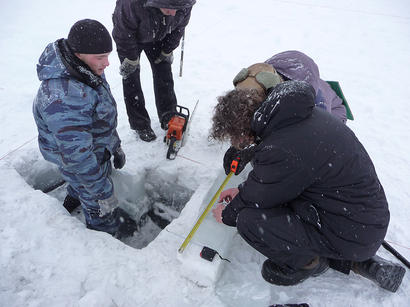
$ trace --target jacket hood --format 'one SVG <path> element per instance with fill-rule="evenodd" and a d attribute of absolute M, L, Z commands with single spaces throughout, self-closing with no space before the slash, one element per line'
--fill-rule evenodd
<path fill-rule="evenodd" d="M 177 9 L 184 9 L 192 7 L 196 2 L 196 0 L 147 0 L 145 6 L 155 7 L 158 8 Z"/>
<path fill-rule="evenodd" d="M 41 55 L 39 59 L 39 63 L 37 65 L 37 74 L 40 81 L 57 78 L 65 77 L 69 76 L 69 72 L 63 62 L 62 57 L 60 50 L 58 46 L 58 40 L 49 44 L 45 49 Z"/>
<path fill-rule="evenodd" d="M 275 55 L 266 61 L 266 63 L 270 64 L 281 74 L 285 77 L 290 80 L 294 80 L 305 81 L 312 85 L 317 93 L 319 86 L 319 82 L 320 76 L 318 67 L 314 61 L 310 57 L 303 53 L 299 51 L 293 50 L 282 52 Z"/>
<path fill-rule="evenodd" d="M 104 75 L 100 76 L 96 75 L 86 63 L 77 58 L 69 47 L 65 39 L 60 39 L 55 42 L 48 45 L 40 57 L 39 62 L 37 65 L 37 70 L 38 78 L 42 81 L 50 79 L 65 78 L 75 79 L 95 89 L 103 83 Z"/>
<path fill-rule="evenodd" d="M 313 108 L 315 104 L 315 92 L 312 86 L 303 81 L 286 81 L 273 88 L 273 89 L 267 98 L 257 110 L 254 115 L 251 125 L 252 129 L 256 134 L 256 136 L 263 138 L 270 134 L 273 131 L 293 124 L 303 120 L 311 116 Z"/>

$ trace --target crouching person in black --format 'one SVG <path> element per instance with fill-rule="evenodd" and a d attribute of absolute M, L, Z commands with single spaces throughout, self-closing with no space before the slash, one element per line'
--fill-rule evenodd
<path fill-rule="evenodd" d="M 326 271 L 329 265 L 347 273 L 352 270 L 376 282 L 385 289 L 395 292 L 399 286 L 405 273 L 405 268 L 375 256 L 385 236 L 389 222 L 389 212 L 384 190 L 378 179 L 372 162 L 366 151 L 354 134 L 345 124 L 322 109 L 315 107 L 315 91 L 308 83 L 299 81 L 287 81 L 274 87 L 263 103 L 255 90 L 232 91 L 219 98 L 214 115 L 211 136 L 219 140 L 230 140 L 234 148 L 241 149 L 253 143 L 252 157 L 247 159 L 252 161 L 253 169 L 238 189 L 230 189 L 223 192 L 219 198 L 231 201 L 226 205 L 218 204 L 213 210 L 213 214 L 218 222 L 237 227 L 239 233 L 250 245 L 268 258 L 263 264 L 262 275 L 267 282 L 279 285 L 294 285 L 310 277 L 316 276 Z"/>

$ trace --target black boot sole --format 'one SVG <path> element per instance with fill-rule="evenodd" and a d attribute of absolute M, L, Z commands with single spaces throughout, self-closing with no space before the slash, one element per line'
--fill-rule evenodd
<path fill-rule="evenodd" d="M 369 269 L 369 271 L 374 277 L 375 275 L 375 280 L 382 288 L 395 293 L 398 289 L 401 283 L 406 271 L 402 266 L 391 264 L 373 263 Z"/>

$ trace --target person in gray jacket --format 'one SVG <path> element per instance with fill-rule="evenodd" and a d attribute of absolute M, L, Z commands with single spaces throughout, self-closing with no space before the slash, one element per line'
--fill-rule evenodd
<path fill-rule="evenodd" d="M 113 37 L 116 43 L 118 55 L 121 62 L 120 73 L 123 78 L 123 86 L 124 98 L 131 129 L 136 131 L 141 140 L 148 142 L 155 140 L 156 136 L 151 127 L 151 121 L 145 106 L 145 101 L 140 80 L 140 53 L 144 51 L 151 65 L 153 77 L 155 99 L 158 117 L 163 129 L 167 129 L 167 124 L 173 115 L 177 101 L 174 89 L 174 84 L 171 67 L 173 60 L 173 50 L 177 48 L 190 18 L 192 6 L 195 4 L 196 0 L 117 0 L 113 18 Z"/>
<path fill-rule="evenodd" d="M 117 113 L 116 104 L 104 75 L 104 70 L 109 64 L 108 57 L 112 49 L 112 40 L 106 28 L 96 20 L 85 19 L 77 22 L 71 28 L 67 39 L 62 38 L 48 45 L 40 57 L 37 67 L 37 72 L 41 84 L 33 104 L 33 113 L 38 130 L 38 139 L 40 150 L 44 158 L 58 166 L 64 180 L 68 183 L 67 190 L 68 194 L 64 202 L 64 207 L 70 212 L 81 204 L 88 228 L 109 233 L 118 237 L 131 235 L 137 225 L 125 212 L 118 207 L 118 202 L 114 194 L 114 186 L 110 177 L 111 169 L 110 156 L 114 156 L 114 168 L 122 168 L 125 163 L 125 155 L 121 148 L 118 134 L 116 130 L 117 122 Z"/>

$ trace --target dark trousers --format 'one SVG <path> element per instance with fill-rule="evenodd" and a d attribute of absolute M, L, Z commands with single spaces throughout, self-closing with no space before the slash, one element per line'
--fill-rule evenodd
<path fill-rule="evenodd" d="M 145 44 L 138 47 L 137 54 L 140 55 L 142 51 L 144 51 L 150 63 L 152 69 L 155 100 L 159 121 L 162 122 L 162 116 L 175 110 L 175 106 L 177 103 L 176 96 L 174 90 L 174 84 L 171 66 L 171 64 L 165 60 L 158 64 L 153 63 L 160 54 L 161 48 L 154 44 Z M 140 70 L 138 66 L 138 69 L 123 80 L 123 90 L 127 113 L 131 129 L 136 130 L 141 130 L 150 127 L 151 120 L 145 106 L 145 101 L 140 80 Z M 119 56 L 121 63 L 128 56 L 119 52 Z"/>
<path fill-rule="evenodd" d="M 239 233 L 247 243 L 281 267 L 288 268 L 298 269 L 308 264 L 315 256 L 322 256 L 328 258 L 338 258 L 337 253 L 332 249 L 327 241 L 314 225 L 302 221 L 291 208 L 285 206 L 269 209 L 260 209 L 246 208 L 241 210 L 238 216 L 237 223 L 237 228 Z"/>

